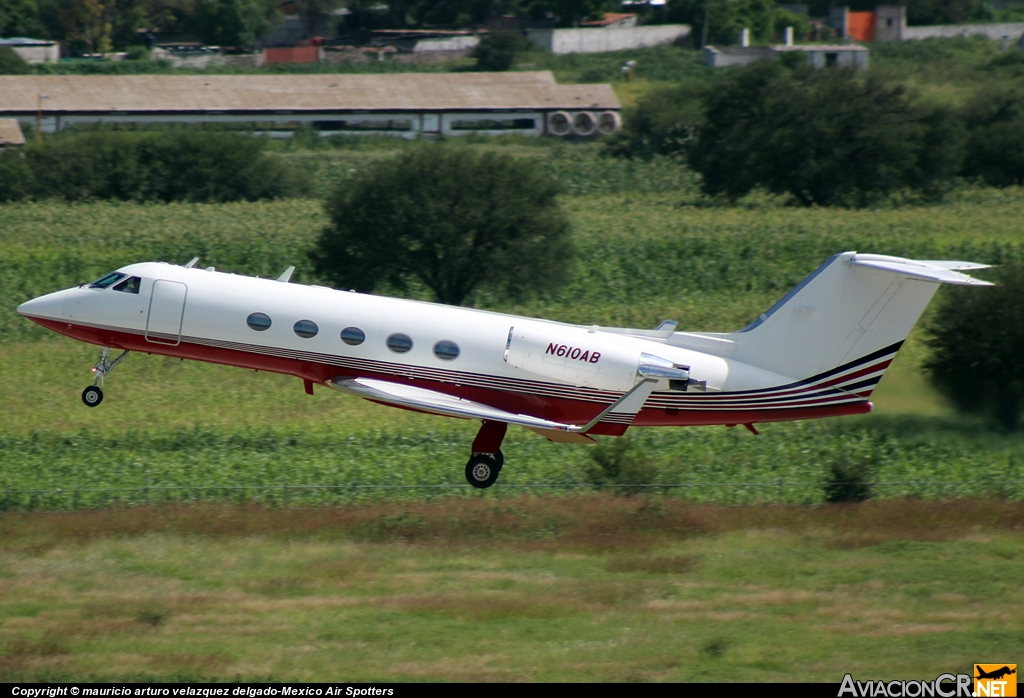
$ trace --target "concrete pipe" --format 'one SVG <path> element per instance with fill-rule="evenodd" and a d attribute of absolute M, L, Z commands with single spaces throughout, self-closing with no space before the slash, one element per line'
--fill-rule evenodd
<path fill-rule="evenodd" d="M 602 135 L 610 135 L 621 129 L 621 118 L 619 113 L 611 111 L 605 111 L 598 116 L 597 123 L 597 130 Z"/>
<path fill-rule="evenodd" d="M 592 136 L 597 132 L 598 126 L 596 117 L 592 112 L 582 111 L 575 114 L 572 124 L 575 135 L 583 137 Z"/>
<path fill-rule="evenodd" d="M 562 111 L 557 111 L 548 115 L 547 123 L 548 133 L 562 137 L 569 135 L 572 131 L 572 117 L 568 112 Z"/>

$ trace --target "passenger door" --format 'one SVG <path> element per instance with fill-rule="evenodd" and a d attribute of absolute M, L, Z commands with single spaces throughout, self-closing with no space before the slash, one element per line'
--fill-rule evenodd
<path fill-rule="evenodd" d="M 154 282 L 150 301 L 149 312 L 145 335 L 148 342 L 175 346 L 180 343 L 184 309 L 187 293 L 187 287 L 183 283 L 165 280 L 158 280 Z"/>

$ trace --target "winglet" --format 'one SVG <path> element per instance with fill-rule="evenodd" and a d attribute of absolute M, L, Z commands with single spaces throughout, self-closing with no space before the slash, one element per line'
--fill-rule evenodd
<path fill-rule="evenodd" d="M 200 258 L 197 256 L 198 257 L 193 257 L 190 261 L 183 265 L 184 268 L 191 268 L 198 262 Z"/>
<path fill-rule="evenodd" d="M 295 266 L 293 265 L 287 267 L 287 269 L 277 278 L 277 282 L 288 283 L 292 275 L 295 270 Z"/>

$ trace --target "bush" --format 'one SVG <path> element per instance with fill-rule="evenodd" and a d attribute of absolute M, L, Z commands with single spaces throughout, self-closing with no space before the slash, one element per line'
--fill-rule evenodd
<path fill-rule="evenodd" d="M 963 176 L 981 178 L 989 185 L 1002 187 L 1024 184 L 1024 89 L 1018 87 L 988 90 L 977 96 L 965 109 L 965 122 L 968 126 L 966 153 L 962 171 Z"/>
<path fill-rule="evenodd" d="M 639 446 L 626 437 L 599 441 L 590 451 L 592 462 L 584 466 L 584 471 L 588 481 L 596 487 L 609 488 L 618 493 L 631 494 L 639 493 L 651 489 L 649 485 L 653 484 L 658 474 L 658 469 Z"/>
<path fill-rule="evenodd" d="M 0 46 L 0 75 L 15 75 L 30 74 L 32 70 L 31 66 L 25 61 L 11 48 L 7 46 Z"/>
<path fill-rule="evenodd" d="M 131 61 L 149 60 L 151 57 L 151 52 L 146 46 L 140 45 L 132 45 L 127 48 L 125 59 Z"/>
<path fill-rule="evenodd" d="M 470 54 L 477 60 L 477 69 L 484 71 L 506 71 L 512 66 L 519 55 L 529 49 L 530 41 L 519 32 L 508 30 L 500 30 L 484 35 Z"/>
<path fill-rule="evenodd" d="M 430 289 L 439 302 L 459 305 L 477 289 L 491 289 L 515 298 L 560 286 L 566 282 L 572 256 L 569 222 L 556 200 L 558 188 L 532 161 L 438 144 L 415 148 L 395 159 L 376 162 L 339 187 L 325 205 L 332 224 L 325 228 L 311 256 L 318 272 L 341 287 L 370 291 L 386 281 L 400 291 L 415 281 Z"/>
<path fill-rule="evenodd" d="M 154 133 L 95 131 L 81 134 L 51 137 L 39 145 L 30 145 L 24 151 L 24 159 L 15 153 L 5 154 L 0 162 L 0 200 L 55 197 L 69 200 L 102 199 L 216 202 L 284 197 L 297 193 L 296 177 L 283 163 L 263 155 L 264 143 L 259 139 L 212 133 L 159 132 Z"/>
<path fill-rule="evenodd" d="M 873 460 L 855 460 L 845 453 L 839 453 L 828 465 L 825 482 L 823 488 L 825 501 L 832 503 L 853 502 L 860 502 L 868 500 L 872 494 L 870 482 L 875 470 Z"/>
<path fill-rule="evenodd" d="M 933 195 L 941 192 L 960 166 L 961 139 L 958 119 L 947 109 L 914 104 L 901 86 L 892 87 L 871 76 L 864 79 L 847 70 L 817 70 L 806 67 L 791 71 L 776 62 L 751 65 L 708 93 L 705 103 L 705 120 L 688 152 L 690 165 L 703 176 L 703 189 L 707 194 L 739 197 L 760 185 L 775 193 L 788 193 L 805 205 L 864 205 L 877 198 L 906 188 Z"/>
<path fill-rule="evenodd" d="M 925 365 L 932 381 L 961 411 L 986 416 L 1010 431 L 1019 428 L 1024 395 L 1024 265 L 1016 261 L 999 268 L 995 272 L 997 286 L 987 288 L 957 287 L 945 289 L 934 320 L 928 325 L 929 340 L 932 356 Z"/>

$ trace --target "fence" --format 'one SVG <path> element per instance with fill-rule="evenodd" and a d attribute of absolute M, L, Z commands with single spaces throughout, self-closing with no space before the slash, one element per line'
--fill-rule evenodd
<path fill-rule="evenodd" d="M 17 511 L 55 512 L 125 506 L 129 507 L 165 504 L 225 503 L 241 504 L 256 503 L 277 507 L 302 507 L 333 506 L 385 499 L 429 499 L 485 492 L 465 484 L 448 483 L 430 484 L 352 484 L 347 485 L 151 486 L 116 488 L 5 489 L 0 504 L 0 512 Z M 516 496 L 525 492 L 603 490 L 632 493 L 675 494 L 695 502 L 727 504 L 754 504 L 777 503 L 818 504 L 826 501 L 826 488 L 833 493 L 847 491 L 849 501 L 866 498 L 914 498 L 935 499 L 965 497 L 994 497 L 1013 500 L 1024 499 L 1024 480 L 988 480 L 963 481 L 925 481 L 793 482 L 789 481 L 740 483 L 735 482 L 645 483 L 594 484 L 590 483 L 499 483 L 485 491 L 495 497 Z"/>

